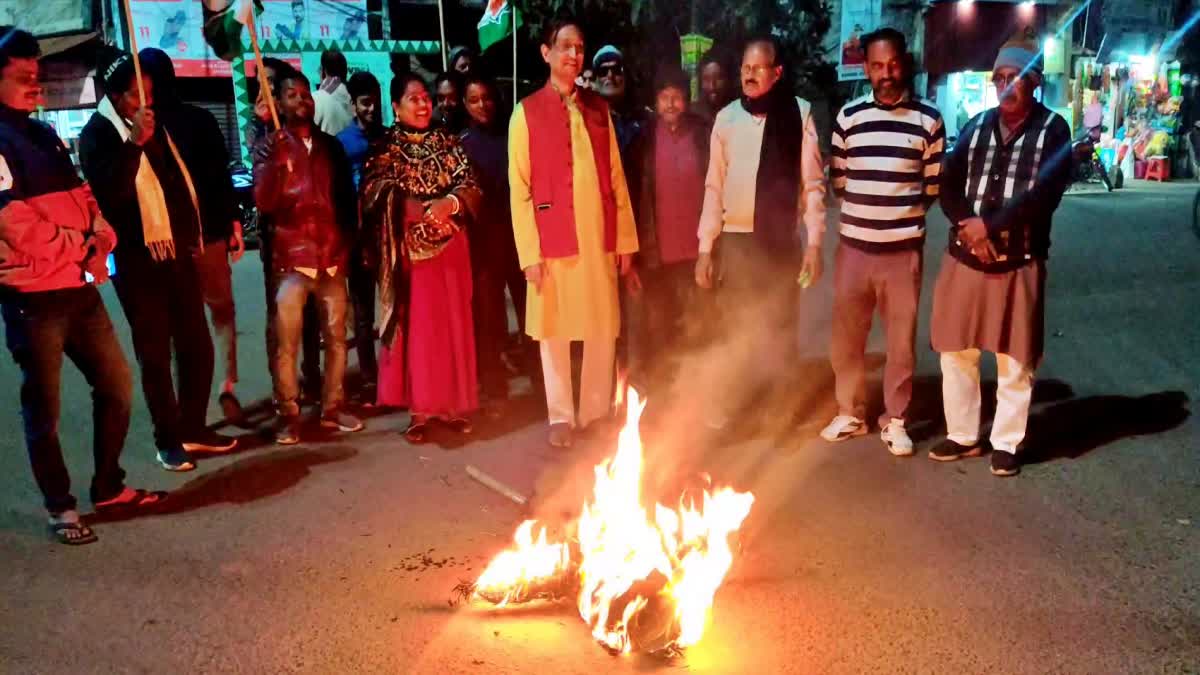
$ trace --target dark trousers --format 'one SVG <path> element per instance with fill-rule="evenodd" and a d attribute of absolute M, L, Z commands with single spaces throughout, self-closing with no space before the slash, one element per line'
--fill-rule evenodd
<path fill-rule="evenodd" d="M 59 438 L 61 368 L 64 354 L 74 363 L 92 387 L 93 411 L 93 452 L 95 471 L 90 493 L 93 502 L 108 500 L 124 490 L 124 473 L 118 462 L 128 431 L 132 393 L 132 376 L 98 292 L 91 286 L 79 288 L 6 296 L 0 306 L 5 321 L 7 345 L 22 374 L 20 397 L 25 438 L 34 477 L 43 495 L 45 507 L 53 514 L 76 508 Z"/>
<path fill-rule="evenodd" d="M 753 233 L 723 233 L 717 241 L 714 254 L 717 274 L 715 302 L 722 328 L 717 338 L 721 351 L 721 362 L 712 393 L 727 413 L 733 412 L 755 391 L 778 381 L 781 369 L 796 362 L 799 343 L 797 274 L 800 268 L 798 255 L 768 254 Z"/>
<path fill-rule="evenodd" d="M 524 335 L 526 297 L 526 279 L 514 255 L 500 254 L 501 249 L 495 248 L 491 251 L 476 252 L 472 259 L 473 282 L 472 308 L 474 321 L 478 374 L 482 396 L 493 398 L 505 398 L 508 394 L 508 373 L 502 357 L 508 342 L 508 315 L 505 294 L 506 288 L 512 300 L 518 321 L 518 335 Z M 498 257 L 488 259 L 489 253 Z"/>
<path fill-rule="evenodd" d="M 117 274 L 112 278 L 123 309 L 131 328 L 135 352 L 141 371 L 142 388 L 154 427 L 155 444 L 160 449 L 175 448 L 204 430 L 214 371 L 214 346 L 208 328 L 197 266 L 188 253 L 180 251 L 177 259 L 155 262 L 142 250 L 117 257 Z M 172 373 L 172 351 L 178 378 L 178 389 Z"/>
<path fill-rule="evenodd" d="M 310 297 L 304 306 L 303 313 L 301 355 L 301 373 L 305 390 L 314 398 L 321 386 L 320 335 L 318 309 L 314 300 Z M 275 362 L 274 355 L 278 353 L 278 342 L 276 330 L 276 298 L 278 290 L 276 283 L 277 274 L 272 262 L 272 239 L 267 231 L 263 231 L 260 241 L 260 256 L 263 267 L 266 307 L 266 323 L 264 332 L 268 359 L 268 368 L 274 380 L 275 374 Z"/>
<path fill-rule="evenodd" d="M 374 389 L 378 380 L 378 369 L 376 352 L 375 317 L 376 274 L 358 264 L 351 269 L 349 277 L 350 298 L 354 314 L 356 349 L 363 385 Z"/>
<path fill-rule="evenodd" d="M 694 345 L 698 336 L 696 299 L 700 291 L 695 282 L 695 261 L 684 261 L 664 265 L 656 268 L 637 270 L 643 287 L 640 293 L 627 295 L 628 307 L 625 318 L 629 326 L 629 365 L 634 383 L 644 387 L 658 369 L 667 367 L 677 354 L 676 349 Z"/>

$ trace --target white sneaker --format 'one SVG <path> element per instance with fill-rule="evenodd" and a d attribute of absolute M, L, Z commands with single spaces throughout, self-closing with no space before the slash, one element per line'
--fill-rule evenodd
<path fill-rule="evenodd" d="M 866 424 L 863 420 L 847 415 L 837 415 L 820 433 L 820 437 L 829 442 L 839 442 L 854 437 L 865 435 L 868 431 Z"/>
<path fill-rule="evenodd" d="M 903 420 L 893 418 L 881 432 L 881 438 L 887 447 L 890 453 L 896 456 L 909 456 L 913 454 L 914 449 L 913 442 L 906 431 Z"/>

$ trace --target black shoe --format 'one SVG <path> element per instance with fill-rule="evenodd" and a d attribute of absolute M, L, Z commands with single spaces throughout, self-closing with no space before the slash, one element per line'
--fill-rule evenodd
<path fill-rule="evenodd" d="M 164 469 L 173 472 L 186 472 L 195 469 L 195 464 L 191 460 L 186 451 L 181 446 L 176 446 L 169 448 L 159 449 L 157 453 L 157 460 Z"/>
<path fill-rule="evenodd" d="M 964 446 L 948 439 L 946 439 L 929 451 L 928 455 L 930 459 L 941 462 L 955 461 L 960 459 L 980 456 L 982 453 L 982 449 L 977 443 L 970 446 Z"/>
<path fill-rule="evenodd" d="M 190 452 L 222 453 L 234 449 L 237 445 L 237 439 L 222 435 L 207 430 L 192 436 L 181 444 L 184 450 Z"/>
<path fill-rule="evenodd" d="M 1020 462 L 1015 453 L 994 450 L 991 454 L 991 473 L 996 476 L 1003 477 L 1015 476 L 1020 472 L 1021 468 Z"/>

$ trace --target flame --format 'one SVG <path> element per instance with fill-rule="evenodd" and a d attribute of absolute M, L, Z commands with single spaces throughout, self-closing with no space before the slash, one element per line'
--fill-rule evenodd
<path fill-rule="evenodd" d="M 476 594 L 502 607 L 512 601 L 521 602 L 538 596 L 547 585 L 551 584 L 569 568 L 569 547 L 565 544 L 547 544 L 545 527 L 541 529 L 535 541 L 531 533 L 536 521 L 526 520 L 518 527 L 514 536 L 515 549 L 506 550 L 493 559 L 475 584 Z"/>
<path fill-rule="evenodd" d="M 577 522 L 577 549 L 572 556 L 566 544 L 546 544 L 544 529 L 535 542 L 532 537 L 533 521 L 526 521 L 517 529 L 516 548 L 502 552 L 491 562 L 477 583 L 477 595 L 500 604 L 527 596 L 530 588 L 546 585 L 555 576 L 561 589 L 578 584 L 577 608 L 598 642 L 615 651 L 628 653 L 636 649 L 652 651 L 697 644 L 709 623 L 713 599 L 734 560 L 728 540 L 748 515 L 755 497 L 727 488 L 703 493 L 699 510 L 694 503 L 672 509 L 655 503 L 652 520 L 642 501 L 641 487 L 643 455 L 638 426 L 645 404 L 631 388 L 626 423 L 620 432 L 616 454 L 595 467 L 595 484 L 591 501 L 586 503 Z"/>

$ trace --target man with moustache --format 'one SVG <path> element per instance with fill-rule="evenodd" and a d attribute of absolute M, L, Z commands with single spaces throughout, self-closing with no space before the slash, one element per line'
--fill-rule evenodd
<path fill-rule="evenodd" d="M 97 512 L 113 507 L 135 508 L 157 504 L 162 495 L 126 487 L 120 459 L 129 426 L 133 377 L 96 286 L 108 281 L 106 259 L 118 241 L 114 230 L 101 214 L 89 187 L 79 179 L 65 145 L 51 127 L 31 116 L 43 102 L 37 39 L 27 31 L 0 25 L 0 305 L 8 348 L 21 373 L 20 404 L 25 443 L 34 478 L 42 494 L 51 534 L 64 545 L 84 545 L 98 540 L 95 532 L 81 520 L 58 433 L 64 356 L 73 362 L 92 388 L 94 478 L 89 492 Z"/>
<path fill-rule="evenodd" d="M 710 128 L 718 113 L 737 98 L 735 87 L 735 55 L 730 55 L 726 49 L 719 47 L 714 47 L 703 54 L 699 62 L 700 98 L 692 105 L 692 112 L 702 118 Z"/>
<path fill-rule="evenodd" d="M 314 122 L 314 104 L 308 79 L 296 70 L 281 75 L 276 88 L 284 128 L 272 134 L 257 148 L 254 165 L 255 200 L 260 211 L 273 219 L 275 244 L 272 261 L 275 298 L 276 351 L 268 356 L 274 360 L 274 395 L 278 418 L 275 439 L 281 446 L 300 443 L 299 383 L 296 371 L 296 352 L 301 339 L 302 315 L 307 299 L 316 298 L 325 353 L 320 423 L 323 428 L 355 433 L 365 427 L 359 419 L 343 411 L 343 379 L 346 363 L 346 281 L 349 252 L 358 216 L 351 168 L 339 141 L 319 129 Z"/>
<path fill-rule="evenodd" d="M 1064 119 L 1033 98 L 1042 81 L 1042 60 L 1037 44 L 1013 39 L 1000 48 L 992 74 L 999 105 L 978 115 L 967 124 L 943 164 L 941 197 L 943 209 L 952 225 L 946 254 L 935 286 L 931 332 L 933 349 L 941 354 L 944 407 L 949 437 L 928 453 L 931 459 L 942 462 L 981 455 L 979 361 L 982 350 L 996 354 L 998 377 L 996 411 L 991 430 L 991 474 L 1010 477 L 1020 472 L 1018 449 L 1025 436 L 1035 371 L 1043 355 L 1046 266 L 1052 217 L 1070 180 L 1070 130 Z"/>
<path fill-rule="evenodd" d="M 840 215 L 840 243 L 835 259 L 831 359 L 836 379 L 838 414 L 822 433 L 824 439 L 836 443 L 866 433 L 865 347 L 877 306 L 883 322 L 887 339 L 887 357 L 884 375 L 884 413 L 880 416 L 881 437 L 892 455 L 911 456 L 914 447 L 904 425 L 912 392 L 917 314 L 920 294 L 926 209 L 936 200 L 945 139 L 943 122 L 935 106 L 907 91 L 908 57 L 905 35 L 886 27 L 861 38 L 872 93 L 845 105 L 834 121 L 832 139 L 832 188 L 842 203 Z"/>
<path fill-rule="evenodd" d="M 509 140 L 509 176 L 513 225 L 519 261 L 529 283 L 525 331 L 540 344 L 549 420 L 549 444 L 556 447 L 571 446 L 573 430 L 609 417 L 611 410 L 615 341 L 620 327 L 617 276 L 627 274 L 638 246 L 636 227 L 612 118 L 605 100 L 575 84 L 584 63 L 583 27 L 572 18 L 550 20 L 542 35 L 541 55 L 551 69 L 547 85 L 521 102 L 511 118 Z M 578 416 L 574 404 L 571 361 L 571 341 L 583 341 L 581 392 Z"/>
<path fill-rule="evenodd" d="M 726 370 L 744 384 L 756 385 L 794 342 L 796 335 L 796 291 L 800 283 L 813 284 L 821 277 L 821 240 L 825 227 L 825 173 L 810 103 L 794 96 L 785 80 L 778 45 L 772 38 L 751 39 L 744 51 L 741 68 L 742 98 L 719 112 L 712 129 L 704 204 L 698 231 L 699 242 L 695 281 L 702 289 L 715 286 L 727 344 Z M 715 401 L 707 422 L 712 429 L 723 429 L 737 406 L 731 386 L 716 386 L 723 400 Z M 807 243 L 802 245 L 797 231 L 803 227 L 807 232 Z"/>

